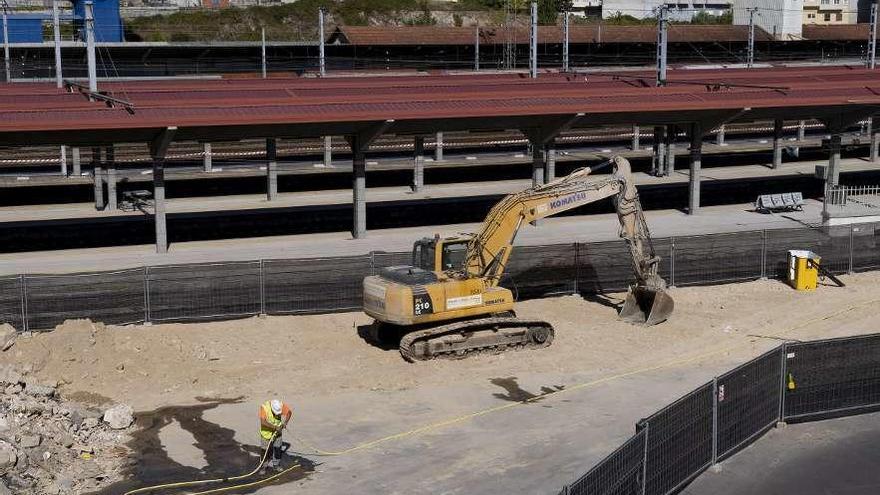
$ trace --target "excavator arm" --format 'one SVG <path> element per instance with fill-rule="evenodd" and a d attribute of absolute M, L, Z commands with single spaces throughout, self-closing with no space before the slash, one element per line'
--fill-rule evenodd
<path fill-rule="evenodd" d="M 497 286 L 504 272 L 516 237 L 522 225 L 610 197 L 614 200 L 620 223 L 620 237 L 625 240 L 630 251 L 636 282 L 632 286 L 621 313 L 622 318 L 630 321 L 655 324 L 665 320 L 672 311 L 672 300 L 665 291 L 666 283 L 658 274 L 659 259 L 655 254 L 633 179 L 629 162 L 624 158 L 619 156 L 597 167 L 580 169 L 565 177 L 506 197 L 491 209 L 480 231 L 469 241 L 463 268 L 468 278 L 482 278 L 488 286 Z M 613 174 L 597 177 L 589 174 L 609 163 L 613 165 Z"/>

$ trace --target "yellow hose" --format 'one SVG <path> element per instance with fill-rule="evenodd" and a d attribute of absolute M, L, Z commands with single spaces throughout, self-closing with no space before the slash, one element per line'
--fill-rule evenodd
<path fill-rule="evenodd" d="M 237 476 L 202 480 L 197 480 L 171 483 L 149 486 L 128 491 L 123 495 L 131 495 L 158 490 L 162 490 L 207 484 L 223 482 L 235 481 L 247 478 L 257 473 L 265 462 L 272 447 L 272 443 L 277 435 L 275 431 L 269 440 L 268 445 L 264 452 L 258 465 L 249 473 Z M 291 468 L 275 475 L 275 477 L 288 472 Z M 300 467 L 298 464 L 293 467 Z M 199 492 L 203 494 L 209 492 Z M 235 486 L 230 488 L 240 487 Z"/>

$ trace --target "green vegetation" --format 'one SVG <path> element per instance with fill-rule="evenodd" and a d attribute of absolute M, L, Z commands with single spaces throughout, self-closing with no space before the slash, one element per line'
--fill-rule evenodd
<path fill-rule="evenodd" d="M 299 41 L 314 40 L 317 36 L 317 13 L 319 8 L 326 8 L 333 23 L 348 25 L 437 25 L 437 20 L 432 11 L 438 9 L 437 0 L 300 0 L 294 3 L 263 7 L 185 10 L 171 15 L 146 17 L 126 20 L 126 38 L 132 41 L 260 41 L 261 28 L 265 28 L 267 39 L 278 41 Z M 491 19 L 503 22 L 504 0 L 459 0 L 459 2 L 438 7 L 454 10 L 453 21 L 456 26 L 464 25 L 468 10 L 489 13 Z M 559 13 L 571 8 L 571 0 L 538 0 L 539 24 L 552 25 L 557 23 Z M 656 24 L 655 18 L 639 19 L 618 13 L 602 22 L 607 24 L 624 25 Z M 713 16 L 700 11 L 691 23 L 696 24 L 731 24 L 732 14 Z M 513 0 L 520 21 L 527 17 L 530 0 Z M 596 22 L 574 17 L 575 23 Z"/>

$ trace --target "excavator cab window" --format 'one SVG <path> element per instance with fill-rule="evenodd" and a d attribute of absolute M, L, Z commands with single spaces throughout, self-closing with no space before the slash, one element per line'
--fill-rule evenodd
<path fill-rule="evenodd" d="M 444 242 L 442 246 L 442 270 L 458 270 L 462 269 L 466 258 L 466 254 L 469 241 L 468 239 L 448 242 Z"/>

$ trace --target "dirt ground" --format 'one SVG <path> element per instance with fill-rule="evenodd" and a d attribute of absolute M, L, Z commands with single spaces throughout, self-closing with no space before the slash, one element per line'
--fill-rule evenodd
<path fill-rule="evenodd" d="M 63 395 L 99 405 L 110 401 L 129 403 L 137 410 L 152 410 L 164 406 L 194 403 L 197 397 L 239 397 L 257 400 L 276 393 L 329 396 L 360 391 L 397 391 L 484 381 L 525 371 L 561 375 L 611 372 L 648 366 L 709 351 L 721 351 L 728 359 L 746 358 L 784 338 L 805 340 L 878 331 L 876 316 L 880 293 L 880 272 L 844 276 L 847 287 L 822 286 L 814 292 L 796 292 L 779 281 L 767 280 L 720 286 L 670 289 L 677 306 L 670 321 L 648 329 L 617 322 L 615 304 L 621 303 L 621 294 L 590 301 L 575 295 L 522 302 L 517 307 L 520 316 L 545 318 L 556 327 L 556 341 L 547 349 L 476 357 L 461 361 L 437 361 L 413 364 L 403 361 L 395 350 L 383 350 L 367 343 L 358 335 L 358 327 L 370 322 L 362 313 L 303 316 L 284 316 L 192 324 L 171 324 L 116 327 L 81 320 L 65 322 L 52 332 L 21 339 L 0 360 L 18 364 L 18 368 L 45 382 L 58 382 Z"/>

